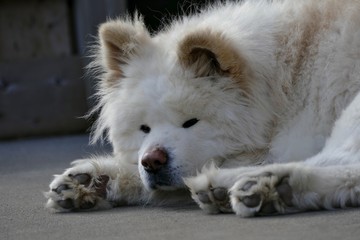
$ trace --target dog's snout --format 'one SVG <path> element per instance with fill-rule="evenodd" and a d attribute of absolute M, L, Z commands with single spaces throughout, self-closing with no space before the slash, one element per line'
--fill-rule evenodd
<path fill-rule="evenodd" d="M 147 172 L 155 172 L 158 170 L 167 163 L 168 157 L 168 155 L 165 149 L 158 147 L 156 147 L 145 153 L 141 160 L 141 163 L 144 168 Z"/>

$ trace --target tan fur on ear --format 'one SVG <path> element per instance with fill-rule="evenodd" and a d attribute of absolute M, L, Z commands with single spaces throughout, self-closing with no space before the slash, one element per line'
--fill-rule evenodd
<path fill-rule="evenodd" d="M 112 79 L 121 77 L 122 73 L 120 64 L 125 64 L 129 59 L 132 55 L 136 53 L 140 46 L 144 44 L 150 40 L 150 36 L 143 23 L 141 19 L 136 19 L 133 21 L 126 21 L 116 20 L 107 22 L 103 24 L 99 27 L 100 50 L 102 57 L 102 61 L 106 71 L 112 75 L 107 80 L 112 82 Z"/>
<path fill-rule="evenodd" d="M 178 52 L 179 59 L 182 65 L 193 70 L 197 77 L 204 77 L 218 74 L 224 76 L 228 76 L 232 78 L 243 87 L 246 88 L 246 73 L 247 71 L 246 62 L 242 57 L 227 39 L 219 33 L 214 33 L 209 30 L 203 30 L 188 35 L 180 42 Z"/>

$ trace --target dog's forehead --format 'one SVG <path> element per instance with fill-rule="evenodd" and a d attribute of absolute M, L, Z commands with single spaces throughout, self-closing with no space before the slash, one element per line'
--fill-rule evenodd
<path fill-rule="evenodd" d="M 128 65 L 126 73 L 127 77 L 125 85 L 132 88 L 132 91 L 153 97 L 160 97 L 169 92 L 183 91 L 187 84 L 186 81 L 187 77 L 185 72 L 178 62 L 174 54 L 155 51 L 149 51 L 148 53 L 135 59 Z"/>
<path fill-rule="evenodd" d="M 191 71 L 183 67 L 179 62 L 177 54 L 175 50 L 165 48 L 161 49 L 156 47 L 148 49 L 131 61 L 127 67 L 126 72 L 127 77 L 122 87 L 126 97 L 122 98 L 127 102 L 136 102 L 140 105 L 149 106 L 153 108 L 161 108 L 172 109 L 176 112 L 187 113 L 195 111 L 203 111 L 208 104 L 214 101 L 213 92 L 217 88 L 215 85 L 226 81 L 212 81 L 209 79 L 196 79 Z"/>
<path fill-rule="evenodd" d="M 135 90 L 136 94 L 141 94 L 145 102 L 146 101 L 156 102 L 160 105 L 172 104 L 172 102 L 176 102 L 179 104 L 188 98 L 190 93 L 188 84 L 186 86 L 186 80 L 180 75 L 175 75 L 168 72 L 163 73 L 159 73 L 151 74 L 146 75 L 143 79 L 139 79 L 138 85 Z"/>

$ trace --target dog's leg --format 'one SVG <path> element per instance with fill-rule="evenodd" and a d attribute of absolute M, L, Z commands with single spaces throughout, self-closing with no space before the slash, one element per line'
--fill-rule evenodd
<path fill-rule="evenodd" d="M 294 163 L 279 165 L 267 166 L 260 169 L 256 173 L 247 174 L 237 181 L 230 190 L 232 205 L 236 213 L 243 216 L 250 216 L 260 213 L 273 212 L 283 213 L 295 211 L 302 211 L 312 209 L 320 209 L 343 208 L 349 206 L 359 206 L 360 198 L 360 95 L 358 95 L 345 110 L 335 124 L 331 135 L 328 139 L 325 146 L 321 152 L 315 156 L 306 160 L 302 163 Z M 245 203 L 241 200 L 245 199 Z"/>
<path fill-rule="evenodd" d="M 135 204 L 144 202 L 148 199 L 149 194 L 142 186 L 136 165 L 122 163 L 110 157 L 98 157 L 96 158 L 79 160 L 72 163 L 73 166 L 60 175 L 56 175 L 50 186 L 50 191 L 44 194 L 48 199 L 46 206 L 49 209 L 60 211 L 92 210 L 105 209 L 124 204 Z"/>
<path fill-rule="evenodd" d="M 193 178 L 186 179 L 186 183 L 189 187 L 193 198 L 203 210 L 209 213 L 234 212 L 238 215 L 244 217 L 248 217 L 262 215 L 291 213 L 309 210 L 341 208 L 352 206 L 360 206 L 360 164 L 341 166 L 318 167 L 304 164 L 305 163 L 290 163 L 288 164 L 276 164 L 259 167 L 247 168 L 209 170 Z"/>
<path fill-rule="evenodd" d="M 360 206 L 360 164 L 353 165 L 320 167 L 310 166 L 300 163 L 291 163 L 287 164 L 271 165 L 261 168 L 257 171 L 245 175 L 232 186 L 230 190 L 230 199 L 232 207 L 235 213 L 244 217 L 248 217 L 257 215 L 278 214 L 289 213 L 310 210 L 340 208 Z"/>
<path fill-rule="evenodd" d="M 335 124 L 333 130 L 322 151 L 315 156 L 301 163 L 295 163 L 271 165 L 263 167 L 252 173 L 247 173 L 238 180 L 230 190 L 230 197 L 233 209 L 238 214 L 242 216 L 253 216 L 258 214 L 281 213 L 285 213 L 317 209 L 323 209 L 342 208 L 360 205 L 360 95 L 358 95 L 345 110 Z"/>

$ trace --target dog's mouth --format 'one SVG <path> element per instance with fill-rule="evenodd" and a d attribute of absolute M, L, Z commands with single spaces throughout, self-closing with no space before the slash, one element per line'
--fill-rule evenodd
<path fill-rule="evenodd" d="M 141 175 L 141 178 L 144 184 L 148 189 L 153 190 L 174 190 L 184 188 L 184 183 L 182 178 L 178 172 L 172 169 L 162 169 L 162 170 L 155 172 L 149 172 L 143 171 Z"/>

